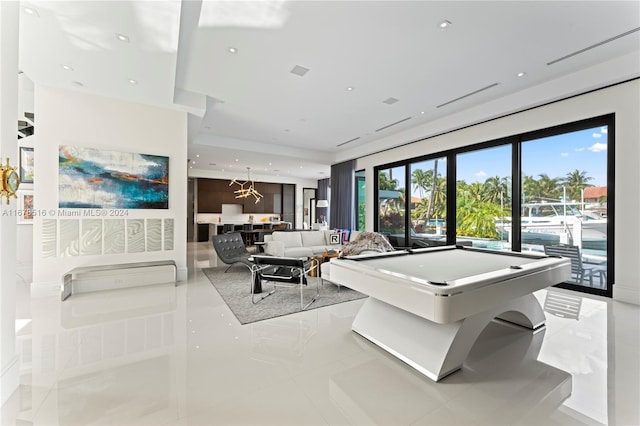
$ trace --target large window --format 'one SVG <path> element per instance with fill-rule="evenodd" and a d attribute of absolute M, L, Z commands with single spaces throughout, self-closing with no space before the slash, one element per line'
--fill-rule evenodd
<path fill-rule="evenodd" d="M 364 170 L 355 172 L 356 186 L 356 215 L 356 229 L 359 231 L 364 231 L 366 224 L 365 217 L 366 219 L 365 210 L 366 191 L 365 182 L 365 174 Z"/>
<path fill-rule="evenodd" d="M 456 243 L 477 247 L 496 250 L 511 250 L 510 226 L 511 220 L 511 185 L 512 161 L 511 144 L 458 154 L 456 158 Z"/>
<path fill-rule="evenodd" d="M 574 270 L 570 284 L 600 289 L 606 289 L 606 274 L 608 255 L 608 228 L 607 177 L 608 125 L 602 124 L 597 126 L 528 140 L 522 143 L 522 193 L 521 238 L 523 251 L 552 251 L 547 247 L 561 245 L 575 247 Z"/>
<path fill-rule="evenodd" d="M 378 231 L 387 236 L 389 240 L 394 247 L 401 247 L 405 246 L 405 232 L 406 226 L 405 221 L 406 203 L 406 199 L 405 173 L 406 167 L 394 167 L 378 171 Z"/>
<path fill-rule="evenodd" d="M 560 250 L 572 260 L 572 279 L 561 286 L 611 297 L 613 277 L 613 222 L 613 152 L 614 115 L 609 115 L 531 132 L 463 148 L 376 167 L 378 205 L 376 230 L 386 234 L 394 247 L 419 247 L 454 243 L 494 250 L 508 250 L 555 254 Z"/>
<path fill-rule="evenodd" d="M 413 163 L 410 165 L 411 181 L 410 215 L 411 221 L 410 246 L 415 247 L 439 245 L 446 245 L 446 204 L 447 198 L 446 157 Z"/>

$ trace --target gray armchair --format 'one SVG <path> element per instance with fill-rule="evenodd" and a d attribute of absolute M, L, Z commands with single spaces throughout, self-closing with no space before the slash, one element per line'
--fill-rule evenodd
<path fill-rule="evenodd" d="M 250 271 L 253 264 L 249 259 L 251 255 L 246 249 L 245 244 L 239 232 L 234 232 L 225 234 L 212 236 L 212 243 L 216 253 L 223 263 L 230 265 L 225 271 L 226 272 L 233 266 L 236 264 L 244 264 Z"/>

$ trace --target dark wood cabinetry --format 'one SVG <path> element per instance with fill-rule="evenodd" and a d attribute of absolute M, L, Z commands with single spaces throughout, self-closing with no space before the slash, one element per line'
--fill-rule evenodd
<path fill-rule="evenodd" d="M 222 204 L 239 204 L 243 206 L 243 213 L 247 214 L 262 213 L 270 213 L 279 214 L 284 213 L 293 218 L 295 206 L 295 185 L 291 184 L 284 184 L 255 182 L 255 189 L 264 196 L 259 203 L 255 203 L 255 197 L 241 198 L 235 198 L 234 191 L 238 189 L 238 185 L 229 186 L 229 180 L 199 178 L 197 183 L 198 213 L 222 213 Z M 283 204 L 287 207 L 283 209 Z"/>

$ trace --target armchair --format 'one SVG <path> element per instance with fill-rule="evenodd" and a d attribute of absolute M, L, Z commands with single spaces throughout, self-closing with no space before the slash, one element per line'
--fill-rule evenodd
<path fill-rule="evenodd" d="M 233 266 L 236 264 L 242 264 L 251 270 L 253 264 L 249 259 L 251 255 L 246 249 L 244 242 L 239 231 L 225 234 L 212 236 L 212 243 L 216 253 L 223 263 L 230 265 L 225 271 L 225 273 Z"/>

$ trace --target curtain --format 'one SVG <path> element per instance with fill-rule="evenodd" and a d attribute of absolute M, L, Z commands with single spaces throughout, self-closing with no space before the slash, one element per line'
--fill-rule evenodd
<path fill-rule="evenodd" d="M 331 221 L 329 223 L 331 229 L 356 229 L 354 208 L 355 202 L 355 170 L 356 162 L 354 159 L 331 166 L 331 186 L 333 189 L 331 192 L 331 199 L 329 202 L 330 217 Z"/>

